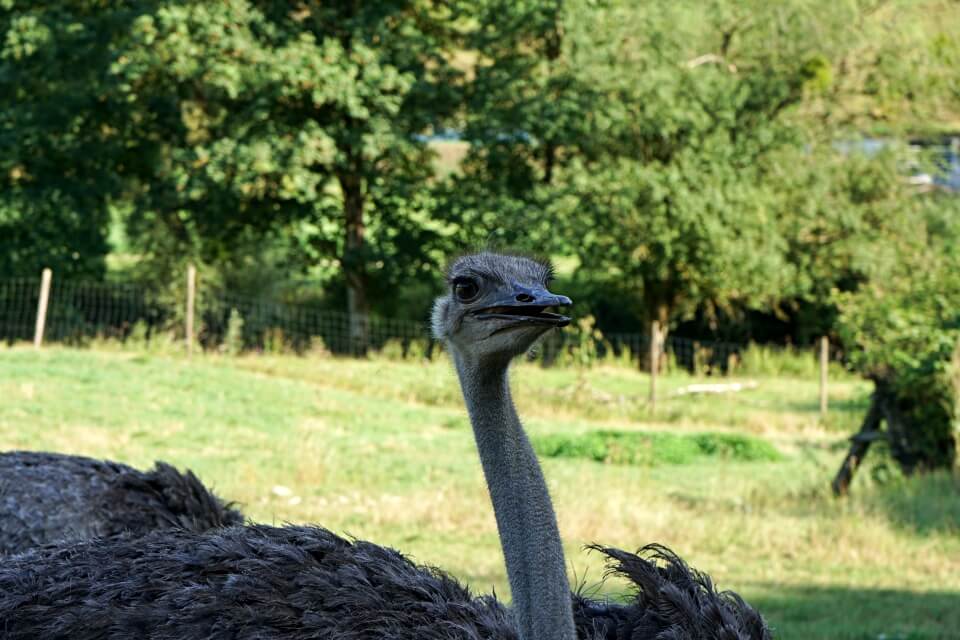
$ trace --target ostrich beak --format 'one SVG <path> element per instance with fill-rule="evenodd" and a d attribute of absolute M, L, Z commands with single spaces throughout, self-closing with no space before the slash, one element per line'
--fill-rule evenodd
<path fill-rule="evenodd" d="M 488 306 L 478 310 L 473 314 L 480 319 L 490 319 L 509 320 L 517 324 L 534 324 L 561 327 L 566 326 L 571 322 L 569 317 L 546 311 L 547 307 L 566 306 L 572 305 L 571 299 L 562 295 L 555 294 L 540 286 L 527 287 L 518 283 L 513 283 L 512 292 L 494 301 Z"/>

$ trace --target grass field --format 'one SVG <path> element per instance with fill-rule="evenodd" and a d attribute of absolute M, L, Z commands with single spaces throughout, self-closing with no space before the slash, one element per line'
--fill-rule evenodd
<path fill-rule="evenodd" d="M 758 388 L 722 396 L 670 396 L 671 391 L 694 380 L 681 376 L 664 378 L 657 416 L 649 417 L 644 401 L 646 377 L 625 368 L 542 369 L 524 363 L 514 370 L 515 397 L 540 450 L 559 439 L 571 441 L 560 457 L 544 457 L 543 464 L 555 501 L 573 575 L 593 586 L 603 578 L 599 560 L 580 549 L 591 541 L 632 549 L 651 541 L 663 542 L 762 609 L 781 639 L 960 639 L 960 478 L 943 474 L 907 480 L 866 466 L 856 479 L 851 499 L 836 502 L 827 487 L 842 457 L 844 440 L 863 413 L 869 386 L 851 378 L 831 384 L 831 413 L 826 425 L 819 422 L 815 379 L 760 378 Z M 421 561 L 441 566 L 483 591 L 508 592 L 494 521 L 453 372 L 448 365 L 272 356 L 182 358 L 141 352 L 0 348 L 0 448 L 55 449 L 117 459 L 143 467 L 160 458 L 193 469 L 222 495 L 239 501 L 250 518 L 268 522 L 311 522 L 395 547 Z M 605 457 L 577 453 L 600 431 L 642 453 Z M 598 589 L 615 595 L 623 586 L 610 580 Z"/>

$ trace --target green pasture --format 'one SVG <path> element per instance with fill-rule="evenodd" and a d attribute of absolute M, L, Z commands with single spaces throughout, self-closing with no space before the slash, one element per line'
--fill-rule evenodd
<path fill-rule="evenodd" d="M 816 377 L 752 377 L 757 387 L 720 395 L 677 393 L 697 379 L 675 373 L 658 381 L 662 393 L 654 416 L 646 405 L 647 377 L 626 367 L 546 368 L 520 363 L 513 372 L 515 397 L 542 457 L 567 549 L 572 577 L 601 592 L 618 595 L 624 585 L 604 578 L 600 559 L 581 548 L 594 541 L 631 550 L 653 540 L 665 544 L 714 577 L 720 587 L 735 589 L 762 610 L 781 639 L 920 640 L 960 638 L 960 478 L 943 474 L 906 479 L 882 465 L 882 455 L 869 460 L 856 479 L 851 498 L 837 502 L 829 493 L 829 481 L 843 457 L 844 439 L 855 428 L 866 406 L 868 384 L 842 376 L 830 383 L 830 416 L 819 420 Z M 493 518 L 452 367 L 443 360 L 434 363 L 283 356 L 185 357 L 144 351 L 0 348 L 0 448 L 57 450 L 118 459 L 143 468 L 159 458 L 194 470 L 223 496 L 238 501 L 251 519 L 270 523 L 309 522 L 395 547 L 419 561 L 443 567 L 479 590 L 509 596 Z"/>

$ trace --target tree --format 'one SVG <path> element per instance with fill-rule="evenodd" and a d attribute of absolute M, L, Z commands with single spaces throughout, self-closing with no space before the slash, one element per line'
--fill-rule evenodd
<path fill-rule="evenodd" d="M 825 78 L 823 90 L 810 98 L 804 108 L 804 115 L 828 133 L 840 129 L 850 132 L 901 136 L 956 131 L 960 126 L 960 73 L 960 43 L 955 36 L 960 26 L 960 13 L 954 0 L 857 0 L 849 3 L 835 3 L 826 8 L 811 2 L 811 10 L 825 16 L 835 16 L 830 54 L 824 58 L 821 71 Z"/>
<path fill-rule="evenodd" d="M 883 94 L 887 112 L 902 120 L 911 92 L 905 80 L 939 55 L 941 62 L 926 76 L 949 78 L 951 54 L 941 38 L 931 52 L 914 56 L 908 72 L 889 65 L 906 46 L 924 44 L 921 35 L 936 32 L 927 19 L 940 3 L 916 5 L 869 0 L 831 5 L 805 0 L 778 3 L 713 1 L 708 3 L 555 2 L 547 0 L 514 3 L 486 0 L 478 11 L 481 26 L 470 41 L 476 61 L 467 134 L 473 145 L 460 177 L 454 180 L 450 220 L 459 226 L 460 237 L 475 243 L 489 238 L 577 258 L 577 278 L 648 320 L 671 326 L 694 313 L 787 307 L 830 309 L 832 288 L 853 289 L 867 277 L 871 241 L 886 226 L 882 216 L 905 195 L 897 190 L 863 191 L 871 180 L 897 180 L 886 162 L 862 162 L 839 153 L 831 144 L 844 127 L 878 120 L 881 95 L 869 87 L 884 77 L 893 89 Z M 908 20 L 910 37 L 882 38 L 894 14 Z M 828 330 L 830 322 L 809 328 L 812 333 Z M 949 85 L 945 79 L 936 83 L 943 95 Z M 613 316 L 607 299 L 603 317 Z"/>
<path fill-rule="evenodd" d="M 113 71 L 124 99 L 132 105 L 138 119 L 136 144 L 151 162 L 141 167 L 131 230 L 150 249 L 159 241 L 198 252 L 209 261 L 230 253 L 232 243 L 245 234 L 273 232 L 293 224 L 318 260 L 336 259 L 344 275 L 353 337 L 363 345 L 371 287 L 425 261 L 435 236 L 426 223 L 430 198 L 423 193 L 432 174 L 431 153 L 420 136 L 447 117 L 457 104 L 456 75 L 443 55 L 456 43 L 443 4 L 423 1 L 374 3 L 345 2 L 291 5 L 285 2 L 232 0 L 222 3 L 170 2 L 136 20 L 129 37 L 118 46 Z"/>
<path fill-rule="evenodd" d="M 430 263 L 439 235 L 430 223 L 432 154 L 422 135 L 442 125 L 458 106 L 460 74 L 448 62 L 459 38 L 446 3 L 427 0 L 380 2 L 292 3 L 263 0 L 122 2 L 15 3 L 6 1 L 0 19 L 4 39 L 2 86 L 9 107 L 0 116 L 0 133 L 8 143 L 0 167 L 5 187 L 0 205 L 8 270 L 31 272 L 59 254 L 79 272 L 102 275 L 110 206 L 124 213 L 133 249 L 170 270 L 187 255 L 216 266 L 254 248 L 258 237 L 274 248 L 282 238 L 312 263 L 335 261 L 343 274 L 356 338 L 363 344 L 364 320 L 372 301 L 404 277 Z"/>
<path fill-rule="evenodd" d="M 899 248 L 889 240 L 912 230 L 911 193 L 899 172 L 903 149 L 891 148 L 872 156 L 859 151 L 842 152 L 828 144 L 812 140 L 803 148 L 788 148 L 777 154 L 773 163 L 776 173 L 769 178 L 775 186 L 775 204 L 780 232 L 785 241 L 785 260 L 791 265 L 793 276 L 779 293 L 778 309 L 784 316 L 796 318 L 797 333 L 794 337 L 802 344 L 811 344 L 816 337 L 833 333 L 837 315 L 836 296 L 837 292 L 852 292 L 888 270 L 900 259 Z"/>
<path fill-rule="evenodd" d="M 465 87 L 467 105 L 463 136 L 472 145 L 459 173 L 453 175 L 446 185 L 440 216 L 454 229 L 459 245 L 494 244 L 541 252 L 559 249 L 555 225 L 549 213 L 553 201 L 560 196 L 558 174 L 583 143 L 587 143 L 584 115 L 589 112 L 593 97 L 589 82 L 583 82 L 572 73 L 570 56 L 565 55 L 569 4 L 558 0 L 529 0 L 518 2 L 500 0 L 460 3 L 464 21 L 473 27 L 466 30 L 462 57 L 468 60 L 471 79 Z"/>
<path fill-rule="evenodd" d="M 622 292 L 637 301 L 644 318 L 668 326 L 706 301 L 724 305 L 734 300 L 757 302 L 772 298 L 791 276 L 774 213 L 764 160 L 775 150 L 797 139 L 784 117 L 814 79 L 813 51 L 802 53 L 757 45 L 777 23 L 771 17 L 759 27 L 746 25 L 746 15 L 731 15 L 728 3 L 712 3 L 706 22 L 688 6 L 675 3 L 604 3 L 568 3 L 561 9 L 554 3 L 520 3 L 526 11 L 545 18 L 521 20 L 498 3 L 492 3 L 503 25 L 523 24 L 501 40 L 502 48 L 480 51 L 493 59 L 477 66 L 478 95 L 488 98 L 477 116 L 486 126 L 471 129 L 476 148 L 461 183 L 480 182 L 494 189 L 493 203 L 514 214 L 515 228 L 537 244 L 577 255 L 582 277 L 617 282 Z M 507 122 L 520 123 L 524 130 L 505 129 Z M 759 21 L 772 12 L 756 9 Z M 527 25 L 540 25 L 532 34 Z"/>
<path fill-rule="evenodd" d="M 956 462 L 960 420 L 960 261 L 954 248 L 960 239 L 960 207 L 950 198 L 925 197 L 912 203 L 909 209 L 912 227 L 887 240 L 898 248 L 899 261 L 857 291 L 836 295 L 839 308 L 838 331 L 848 349 L 851 366 L 875 383 L 874 401 L 861 433 L 853 440 L 858 456 L 846 462 L 835 483 L 835 491 L 844 494 L 857 463 L 879 431 L 879 423 L 884 420 L 888 428 L 882 436 L 894 458 L 905 473 L 940 468 L 951 468 Z"/>
<path fill-rule="evenodd" d="M 59 275 L 97 278 L 104 275 L 110 204 L 122 197 L 123 185 L 113 167 L 126 163 L 132 156 L 118 124 L 125 119 L 126 106 L 109 92 L 109 42 L 128 29 L 145 2 L 114 2 L 110 11 L 104 11 L 100 2 L 76 0 L 71 2 L 17 2 L 6 0 L 0 7 L 0 147 L 0 276 L 35 276 L 44 267 L 52 267 Z"/>

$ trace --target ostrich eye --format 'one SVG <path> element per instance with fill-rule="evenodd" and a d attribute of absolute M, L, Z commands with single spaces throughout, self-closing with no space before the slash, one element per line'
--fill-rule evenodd
<path fill-rule="evenodd" d="M 479 293 L 479 287 L 476 281 L 469 278 L 456 278 L 453 282 L 453 288 L 455 296 L 459 302 L 469 302 L 475 299 Z"/>

